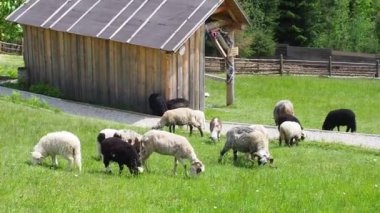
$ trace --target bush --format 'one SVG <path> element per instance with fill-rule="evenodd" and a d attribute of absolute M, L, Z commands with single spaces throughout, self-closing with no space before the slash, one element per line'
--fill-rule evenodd
<path fill-rule="evenodd" d="M 61 93 L 58 89 L 47 84 L 35 84 L 30 86 L 29 91 L 35 93 L 44 95 L 54 97 L 61 97 Z"/>

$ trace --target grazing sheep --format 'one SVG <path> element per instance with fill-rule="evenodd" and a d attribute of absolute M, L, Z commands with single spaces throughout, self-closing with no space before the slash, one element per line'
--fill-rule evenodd
<path fill-rule="evenodd" d="M 153 127 L 153 129 L 161 129 L 165 126 L 169 126 L 169 131 L 175 133 L 175 125 L 189 125 L 190 129 L 190 135 L 192 134 L 193 126 L 197 128 L 203 138 L 203 133 L 202 129 L 204 129 L 205 123 L 205 117 L 203 112 L 198 110 L 193 110 L 189 108 L 179 108 L 175 109 L 166 111 L 159 121 L 156 126 Z"/>
<path fill-rule="evenodd" d="M 278 102 L 277 102 L 274 109 L 273 114 L 273 115 L 275 122 L 276 126 L 280 125 L 279 124 L 279 120 L 278 119 L 280 116 L 285 114 L 294 115 L 294 110 L 292 102 L 288 100 L 282 100 Z"/>
<path fill-rule="evenodd" d="M 280 126 L 283 122 L 287 121 L 291 121 L 296 122 L 300 125 L 302 130 L 303 130 L 303 128 L 300 122 L 297 117 L 293 116 L 295 115 L 286 114 L 282 114 L 284 115 L 280 115 L 278 118 L 278 130 Z"/>
<path fill-rule="evenodd" d="M 104 139 L 111 137 L 113 137 L 118 130 L 114 129 L 111 129 L 107 128 L 102 130 L 98 133 L 96 147 L 97 151 L 98 159 L 102 159 L 101 149 L 100 144 Z"/>
<path fill-rule="evenodd" d="M 220 135 L 222 128 L 222 124 L 221 120 L 217 117 L 214 117 L 210 122 L 209 128 L 210 128 L 211 139 L 214 141 L 220 141 Z"/>
<path fill-rule="evenodd" d="M 183 160 L 188 159 L 191 164 L 190 174 L 199 174 L 205 170 L 203 163 L 198 159 L 195 153 L 193 148 L 186 138 L 175 134 L 163 131 L 157 130 L 150 130 L 144 134 L 142 140 L 141 139 L 142 145 L 141 158 L 144 165 L 146 166 L 146 161 L 153 152 L 156 152 L 163 155 L 170 155 L 174 156 L 174 166 L 173 171 L 176 175 L 176 169 L 179 161 L 184 167 L 186 176 L 187 174 L 185 161 Z"/>
<path fill-rule="evenodd" d="M 149 96 L 149 104 L 150 108 L 152 111 L 153 115 L 161 116 L 163 115 L 166 110 L 167 112 L 167 107 L 166 103 L 164 99 L 160 94 L 154 93 Z"/>
<path fill-rule="evenodd" d="M 259 165 L 265 165 L 269 161 L 271 165 L 274 161 L 269 152 L 269 141 L 267 136 L 259 129 L 253 129 L 249 127 L 239 126 L 240 127 L 235 127 L 229 130 L 226 135 L 227 139 L 223 149 L 221 150 L 220 155 L 219 162 L 221 162 L 225 153 L 232 149 L 233 149 L 234 161 L 238 160 L 237 159 L 237 152 L 250 153 L 250 160 L 254 160 L 255 157 L 257 157 Z"/>
<path fill-rule="evenodd" d="M 140 172 L 142 172 L 141 163 L 139 156 L 136 150 L 131 144 L 127 143 L 121 139 L 116 137 L 107 138 L 101 142 L 101 152 L 103 156 L 103 161 L 105 168 L 107 172 L 111 172 L 109 165 L 111 161 L 117 162 L 119 165 L 119 173 L 120 175 L 123 169 L 123 165 L 127 165 L 131 174 L 136 175 Z"/>
<path fill-rule="evenodd" d="M 81 146 L 80 141 L 77 136 L 72 133 L 65 131 L 61 131 L 59 132 L 53 132 L 49 133 L 41 138 L 38 143 L 34 147 L 33 153 L 31 151 L 32 157 L 32 164 L 41 164 L 44 158 L 50 155 L 52 159 L 52 163 L 54 167 L 58 166 L 57 155 L 61 155 L 68 160 L 69 169 L 73 167 L 74 162 L 81 172 Z"/>
<path fill-rule="evenodd" d="M 280 133 L 279 142 L 280 147 L 282 143 L 282 140 L 285 140 L 285 144 L 289 146 L 289 147 L 294 145 L 292 144 L 296 144 L 298 147 L 298 143 L 300 140 L 304 140 L 305 136 L 305 135 L 299 123 L 292 121 L 285 121 L 280 125 L 279 129 Z"/>
<path fill-rule="evenodd" d="M 188 108 L 190 104 L 189 101 L 183 98 L 175 98 L 177 99 L 172 99 L 166 102 L 166 103 L 168 110 L 179 108 Z"/>
<path fill-rule="evenodd" d="M 323 124 L 322 129 L 323 130 L 330 130 L 332 131 L 336 126 L 339 132 L 339 126 L 347 126 L 346 131 L 347 133 L 348 131 L 355 132 L 356 130 L 356 123 L 355 114 L 352 110 L 348 109 L 335 109 L 337 110 L 330 111 L 327 115 Z"/>
<path fill-rule="evenodd" d="M 261 131 L 269 140 L 269 135 L 268 131 L 263 125 L 255 124 L 254 125 L 250 125 L 249 128 L 253 129 L 255 131 Z"/>

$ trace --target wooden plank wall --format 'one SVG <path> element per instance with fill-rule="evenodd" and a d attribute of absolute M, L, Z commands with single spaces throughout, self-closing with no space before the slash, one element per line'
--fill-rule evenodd
<path fill-rule="evenodd" d="M 25 64 L 29 71 L 32 84 L 41 83 L 46 83 L 59 88 L 65 98 L 141 112 L 150 113 L 148 98 L 151 93 L 160 93 L 168 100 L 174 98 L 185 98 L 190 100 L 191 107 L 195 109 L 203 109 L 204 105 L 204 27 L 200 28 L 184 45 L 186 49 L 184 54 L 167 52 L 160 50 L 83 36 L 28 26 L 24 26 L 24 54 Z"/>

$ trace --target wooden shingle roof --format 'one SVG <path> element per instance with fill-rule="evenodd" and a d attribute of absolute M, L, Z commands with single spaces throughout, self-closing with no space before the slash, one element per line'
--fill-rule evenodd
<path fill-rule="evenodd" d="M 29 0 L 7 17 L 7 20 L 21 24 L 44 28 L 64 32 L 105 39 L 168 51 L 177 51 L 181 46 L 205 21 L 223 2 L 223 0 Z"/>

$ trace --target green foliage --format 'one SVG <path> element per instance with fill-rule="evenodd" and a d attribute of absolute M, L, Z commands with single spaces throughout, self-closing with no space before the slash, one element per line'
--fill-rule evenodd
<path fill-rule="evenodd" d="M 47 84 L 39 83 L 41 84 L 35 84 L 30 86 L 29 91 L 34 93 L 41 94 L 53 97 L 61 97 L 61 93 L 58 89 Z"/>
<path fill-rule="evenodd" d="M 281 147 L 275 142 L 270 144 L 271 152 L 275 159 L 276 168 L 262 167 L 248 163 L 243 154 L 239 154 L 237 163 L 233 164 L 231 151 L 226 155 L 222 164 L 217 162 L 223 143 L 211 144 L 206 137 L 202 138 L 197 133 L 190 137 L 185 130 L 178 132 L 189 139 L 197 154 L 206 166 L 205 173 L 196 178 L 184 178 L 183 167 L 178 165 L 178 176 L 172 176 L 173 158 L 168 156 L 153 154 L 148 161 L 151 173 L 144 173 L 134 179 L 126 169 L 119 176 L 117 163 L 110 164 L 114 174 L 105 174 L 103 163 L 94 159 L 96 138 L 97 133 L 104 128 L 128 128 L 143 133 L 148 129 L 139 129 L 119 123 L 73 116 L 31 107 L 0 100 L 0 119 L 2 159 L 0 163 L 1 180 L 0 185 L 1 212 L 104 212 L 112 211 L 133 212 L 289 212 L 300 210 L 310 212 L 318 211 L 323 212 L 357 212 L 375 212 L 380 208 L 378 200 L 380 184 L 379 179 L 380 154 L 378 150 L 367 150 L 339 145 L 310 142 L 304 142 L 293 148 Z M 77 135 L 81 141 L 83 171 L 79 174 L 77 170 L 69 171 L 64 157 L 58 156 L 59 166 L 55 169 L 50 167 L 51 159 L 47 158 L 41 166 L 30 166 L 30 153 L 40 137 L 49 132 L 67 130 Z"/>
<path fill-rule="evenodd" d="M 0 41 L 2 41 L 14 43 L 21 43 L 22 35 L 22 31 L 21 26 L 17 24 L 11 23 L 5 20 L 6 17 L 25 1 L 26 0 L 1 0 L 0 5 Z"/>
<path fill-rule="evenodd" d="M 226 101 L 225 84 L 208 79 L 206 79 L 206 91 L 211 95 L 206 100 L 206 117 L 210 119 L 215 116 L 219 116 L 222 120 L 249 123 L 256 123 L 270 125 L 274 125 L 273 114 L 273 109 L 276 102 L 283 99 L 288 99 L 293 102 L 295 109 L 295 113 L 302 123 L 305 128 L 317 129 L 321 129 L 325 117 L 330 110 L 341 108 L 350 108 L 356 113 L 358 132 L 373 133 L 380 134 L 380 126 L 377 124 L 380 119 L 380 114 L 377 112 L 380 107 L 380 85 L 378 81 L 373 79 L 343 79 L 295 76 L 257 76 L 237 75 L 235 83 L 235 103 L 231 106 L 225 106 Z"/>
<path fill-rule="evenodd" d="M 17 71 L 18 67 L 20 67 L 24 66 L 24 64 L 22 56 L 0 54 L 0 76 L 4 76 L 13 78 L 17 78 Z"/>
<path fill-rule="evenodd" d="M 9 101 L 16 104 L 20 104 L 28 106 L 35 108 L 46 109 L 52 110 L 56 112 L 59 112 L 60 110 L 56 108 L 52 107 L 46 102 L 43 100 L 42 100 L 35 96 L 33 96 L 30 98 L 26 98 L 22 97 L 21 93 L 17 92 L 14 91 L 11 96 L 0 96 L 0 100 L 7 101 Z"/>

